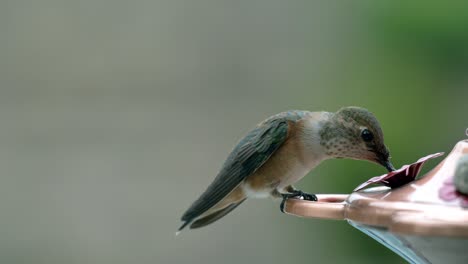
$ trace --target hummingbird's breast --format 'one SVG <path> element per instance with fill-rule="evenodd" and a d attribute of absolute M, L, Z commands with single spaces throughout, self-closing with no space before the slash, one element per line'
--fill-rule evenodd
<path fill-rule="evenodd" d="M 318 131 L 319 127 L 320 113 L 310 113 L 305 118 L 297 122 L 289 124 L 288 138 L 284 144 L 271 156 L 269 160 L 252 175 L 245 180 L 244 187 L 244 192 L 251 197 L 262 197 L 269 196 L 272 190 L 276 189 L 280 191 L 287 186 L 295 183 L 301 179 L 322 161 L 324 157 L 318 138 Z"/>

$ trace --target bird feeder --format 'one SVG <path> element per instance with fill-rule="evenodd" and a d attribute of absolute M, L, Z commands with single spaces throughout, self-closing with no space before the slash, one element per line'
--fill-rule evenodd
<path fill-rule="evenodd" d="M 415 179 L 425 161 L 439 156 L 443 153 L 434 154 L 423 158 L 412 164 L 403 166 L 401 169 L 379 177 L 375 177 L 364 183 L 349 195 L 343 195 L 329 194 L 317 195 L 319 201 L 315 202 L 296 199 L 291 199 L 286 202 L 284 209 L 286 213 L 300 217 L 345 220 L 354 227 L 381 243 L 411 263 L 468 263 L 468 195 L 458 191 L 454 183 L 455 174 L 459 165 L 468 156 L 468 140 L 462 140 L 456 144 L 449 155 L 425 176 Z M 373 184 L 380 184 L 385 186 L 368 187 Z M 467 183 L 468 175 L 462 175 Z"/>

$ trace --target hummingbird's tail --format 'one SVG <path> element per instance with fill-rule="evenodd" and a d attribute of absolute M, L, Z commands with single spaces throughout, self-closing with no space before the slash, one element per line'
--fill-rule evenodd
<path fill-rule="evenodd" d="M 245 197 L 244 199 L 238 202 L 230 204 L 230 205 L 224 208 L 214 212 L 195 221 L 190 225 L 190 229 L 194 229 L 203 227 L 212 223 L 218 220 L 226 215 L 233 210 L 243 202 L 247 199 Z"/>
<path fill-rule="evenodd" d="M 175 235 L 177 235 L 187 226 L 190 224 L 190 229 L 194 229 L 203 227 L 212 223 L 218 220 L 226 215 L 233 210 L 243 202 L 247 199 L 245 198 L 237 202 L 233 203 L 232 203 L 225 207 L 221 209 L 215 211 L 198 219 L 194 221 L 193 220 L 193 219 L 185 221 L 179 228 Z"/>

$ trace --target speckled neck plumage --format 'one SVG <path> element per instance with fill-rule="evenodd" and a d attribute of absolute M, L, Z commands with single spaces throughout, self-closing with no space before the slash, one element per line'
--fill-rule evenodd
<path fill-rule="evenodd" d="M 383 135 L 377 120 L 370 112 L 364 109 L 356 107 L 347 107 L 342 109 L 331 115 L 329 119 L 324 123 L 320 132 L 320 144 L 324 149 L 326 154 L 331 157 L 343 157 L 356 158 L 363 154 L 361 145 L 364 144 L 360 137 L 361 128 L 367 128 L 372 129 L 372 133 L 376 135 L 379 138 L 383 138 Z"/>
<path fill-rule="evenodd" d="M 320 135 L 320 144 L 324 149 L 327 156 L 333 157 L 337 157 L 344 156 L 345 152 L 351 149 L 359 143 L 352 128 L 348 125 L 347 125 L 346 121 L 339 116 L 335 113 L 324 123 L 319 133 Z"/>

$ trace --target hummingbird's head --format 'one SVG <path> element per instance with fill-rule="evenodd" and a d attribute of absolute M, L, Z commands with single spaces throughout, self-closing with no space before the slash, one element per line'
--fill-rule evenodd
<path fill-rule="evenodd" d="M 357 107 L 345 107 L 333 114 L 328 121 L 324 123 L 320 132 L 321 145 L 325 148 L 325 152 L 329 157 L 340 158 L 347 158 L 363 160 L 367 160 L 382 165 L 389 171 L 395 170 L 389 159 L 390 155 L 388 150 L 384 143 L 384 138 L 382 130 L 378 121 L 372 113 L 365 109 Z"/>

